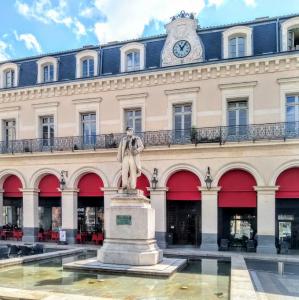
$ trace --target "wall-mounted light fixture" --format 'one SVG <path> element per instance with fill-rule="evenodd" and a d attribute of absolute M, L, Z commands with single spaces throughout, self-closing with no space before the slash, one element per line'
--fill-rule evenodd
<path fill-rule="evenodd" d="M 68 171 L 62 170 L 60 174 L 60 190 L 64 190 L 66 185 L 65 177 L 68 177 Z"/>
<path fill-rule="evenodd" d="M 154 188 L 154 191 L 157 187 L 158 181 L 158 170 L 159 169 L 155 168 L 154 169 L 151 180 L 153 190 Z"/>
<path fill-rule="evenodd" d="M 210 167 L 207 167 L 207 173 L 206 171 L 205 181 L 207 189 L 210 190 L 211 188 L 212 183 L 213 181 L 210 171 Z"/>

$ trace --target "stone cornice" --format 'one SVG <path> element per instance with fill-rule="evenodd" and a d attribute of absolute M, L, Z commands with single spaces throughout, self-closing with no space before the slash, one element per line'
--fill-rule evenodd
<path fill-rule="evenodd" d="M 18 111 L 20 110 L 20 106 L 13 106 L 9 107 L 0 107 L 0 113 L 5 112 L 14 111 Z"/>
<path fill-rule="evenodd" d="M 32 105 L 35 109 L 44 108 L 58 107 L 59 106 L 59 102 L 55 101 L 57 102 L 53 102 L 39 103 L 33 103 Z"/>
<path fill-rule="evenodd" d="M 73 101 L 71 102 L 75 105 L 79 104 L 92 103 L 100 103 L 102 102 L 102 98 L 101 97 L 98 97 L 94 98 L 83 98 L 71 100 Z"/>
<path fill-rule="evenodd" d="M 116 98 L 119 102 L 120 101 L 134 99 L 140 98 L 144 98 L 148 97 L 148 93 L 138 93 L 137 94 L 133 94 L 121 95 L 117 95 Z"/>
<path fill-rule="evenodd" d="M 158 85 L 176 84 L 189 82 L 189 83 L 197 81 L 220 78 L 234 78 L 242 76 L 260 74 L 273 73 L 281 71 L 295 70 L 299 70 L 299 55 L 278 55 L 264 58 L 253 58 L 235 61 L 221 61 L 217 63 L 213 63 L 166 69 L 160 69 L 156 71 L 149 71 L 133 74 L 128 74 L 120 76 L 79 80 L 70 82 L 62 82 L 36 86 L 1 90 L 0 93 L 0 103 L 8 103 L 66 96 L 86 95 L 99 92 L 129 90 L 133 88 L 146 88 Z"/>
<path fill-rule="evenodd" d="M 166 90 L 163 92 L 167 95 L 179 94 L 186 93 L 198 93 L 200 89 L 199 87 L 193 87 L 191 88 L 186 88 L 178 89 Z"/>
<path fill-rule="evenodd" d="M 283 78 L 277 79 L 277 82 L 280 84 L 295 83 L 299 82 L 299 77 L 291 77 L 287 78 Z"/>
<path fill-rule="evenodd" d="M 251 81 L 249 82 L 242 82 L 236 83 L 220 84 L 218 85 L 219 89 L 225 89 L 242 88 L 253 87 L 257 85 L 257 81 Z"/>

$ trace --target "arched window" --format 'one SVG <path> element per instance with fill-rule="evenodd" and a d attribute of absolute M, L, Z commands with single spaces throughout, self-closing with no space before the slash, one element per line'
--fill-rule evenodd
<path fill-rule="evenodd" d="M 50 82 L 54 81 L 54 68 L 53 64 L 48 64 L 44 66 L 43 67 L 43 82 Z"/>
<path fill-rule="evenodd" d="M 281 27 L 282 37 L 282 51 L 286 51 L 299 50 L 299 17 L 297 17 L 289 19 L 282 23 Z"/>
<path fill-rule="evenodd" d="M 58 63 L 57 58 L 53 57 L 43 57 L 37 61 L 38 69 L 37 83 L 46 83 L 53 82 L 58 80 Z"/>
<path fill-rule="evenodd" d="M 248 56 L 252 55 L 252 28 L 244 26 L 238 26 L 227 29 L 223 33 L 223 57 L 226 58 L 232 58 L 239 57 Z"/>
<path fill-rule="evenodd" d="M 18 71 L 19 69 L 17 64 L 13 63 L 6 63 L 0 66 L 0 74 L 1 78 L 0 87 L 3 88 L 10 88 L 15 87 L 17 86 L 18 78 Z"/>
<path fill-rule="evenodd" d="M 90 77 L 94 76 L 94 59 L 92 58 L 87 58 L 83 60 L 82 61 L 82 77 Z"/>
<path fill-rule="evenodd" d="M 145 63 L 145 51 L 144 44 L 140 43 L 131 43 L 125 45 L 120 48 L 121 54 L 121 72 L 127 72 L 140 70 L 144 69 Z"/>
<path fill-rule="evenodd" d="M 229 58 L 241 57 L 245 56 L 246 38 L 243 36 L 233 36 L 235 37 L 231 37 L 229 41 Z"/>
<path fill-rule="evenodd" d="M 83 50 L 85 51 L 78 52 L 76 55 L 76 78 L 86 78 L 96 76 L 98 75 L 98 52 L 95 50 Z"/>

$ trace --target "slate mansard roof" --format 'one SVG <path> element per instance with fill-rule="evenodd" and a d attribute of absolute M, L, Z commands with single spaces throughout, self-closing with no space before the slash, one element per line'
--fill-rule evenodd
<path fill-rule="evenodd" d="M 81 80 L 76 78 L 76 54 L 81 51 L 86 50 L 97 50 L 99 57 L 99 72 L 97 77 L 116 76 L 124 73 L 120 73 L 120 48 L 124 45 L 131 42 L 137 42 L 144 43 L 145 47 L 145 69 L 137 72 L 141 72 L 160 69 L 161 67 L 161 54 L 166 38 L 166 33 L 161 35 L 119 42 L 114 42 L 98 46 L 87 46 L 83 48 L 31 57 L 9 61 L 19 65 L 19 74 L 18 87 L 32 86 L 37 84 L 37 75 L 38 69 L 36 61 L 43 57 L 50 56 L 58 58 L 58 82 L 64 82 L 72 80 Z M 248 22 L 237 23 L 221 26 L 201 28 L 199 26 L 197 31 L 202 41 L 204 49 L 204 63 L 211 63 L 223 60 L 222 37 L 222 32 L 231 27 L 240 26 L 247 26 L 252 27 L 253 33 L 253 38 L 252 42 L 253 48 L 253 57 L 265 55 L 275 55 L 281 52 L 281 32 L 280 30 L 282 22 L 288 19 L 299 16 L 299 14 L 285 16 L 272 18 L 261 18 Z M 186 65 L 174 66 L 177 68 Z M 2 62 L 1 65 L 8 62 Z"/>

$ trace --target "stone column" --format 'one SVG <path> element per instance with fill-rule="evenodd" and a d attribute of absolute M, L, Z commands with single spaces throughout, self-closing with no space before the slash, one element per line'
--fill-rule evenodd
<path fill-rule="evenodd" d="M 257 236 L 258 240 L 257 253 L 267 253 L 276 254 L 277 252 L 275 244 L 275 193 L 279 188 L 275 186 L 258 186 L 254 188 L 257 192 Z"/>
<path fill-rule="evenodd" d="M 110 208 L 111 199 L 116 196 L 118 192 L 118 188 L 117 187 L 113 187 L 109 188 L 108 187 L 104 188 L 101 188 L 101 189 L 104 193 L 104 229 L 106 232 L 106 226 L 108 223 L 107 216 L 106 212 L 105 214 L 107 208 Z"/>
<path fill-rule="evenodd" d="M 39 197 L 38 192 L 40 192 L 36 189 L 22 189 L 23 197 L 23 241 L 31 243 L 37 241 L 37 237 L 39 226 L 38 203 Z"/>
<path fill-rule="evenodd" d="M 74 189 L 65 189 L 61 191 L 61 196 L 62 218 L 62 230 L 66 231 L 66 240 L 68 244 L 74 244 L 77 231 L 78 219 L 78 214 L 77 210 L 78 206 L 78 190 Z"/>
<path fill-rule="evenodd" d="M 166 196 L 167 188 L 163 187 L 162 187 L 155 189 L 149 188 L 151 201 L 152 208 L 156 209 L 155 210 L 155 235 L 157 242 L 157 243 L 160 248 L 166 248 L 167 245 L 166 240 L 167 225 L 166 206 Z"/>
<path fill-rule="evenodd" d="M 0 229 L 2 229 L 4 221 L 3 214 L 3 198 L 4 190 L 2 189 L 0 189 Z"/>
<path fill-rule="evenodd" d="M 221 189 L 218 187 L 212 187 L 210 190 L 205 187 L 200 187 L 201 195 L 202 198 L 201 203 L 201 209 L 202 229 L 201 227 L 202 233 L 202 240 L 201 244 L 200 249 L 204 251 L 218 251 L 218 246 L 217 242 L 218 236 L 218 191 Z"/>

